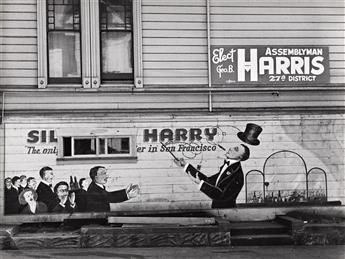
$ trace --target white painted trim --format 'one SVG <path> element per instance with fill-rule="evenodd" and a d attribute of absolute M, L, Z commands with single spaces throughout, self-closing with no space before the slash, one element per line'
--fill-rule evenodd
<path fill-rule="evenodd" d="M 47 68 L 48 64 L 47 49 L 47 36 L 46 31 L 47 33 L 46 16 L 46 2 L 47 1 L 37 0 L 37 43 L 38 65 L 38 88 L 45 88 L 47 87 L 48 79 L 48 72 Z"/>
<path fill-rule="evenodd" d="M 100 54 L 101 56 L 100 49 L 100 37 L 99 10 L 99 0 L 93 0 L 95 1 L 90 1 L 90 13 L 89 17 L 90 17 L 89 21 L 90 25 L 90 35 L 89 41 L 91 48 L 90 56 L 91 68 L 91 88 L 99 88 L 100 84 L 101 76 L 100 61 L 101 59 Z"/>
<path fill-rule="evenodd" d="M 136 88 L 143 88 L 144 84 L 143 79 L 143 68 L 142 59 L 143 61 L 142 52 L 142 0 L 133 0 L 133 44 L 134 66 L 134 83 Z"/>
<path fill-rule="evenodd" d="M 81 55 L 82 65 L 81 63 L 82 69 L 82 80 L 83 88 L 91 88 L 91 62 L 90 58 L 91 52 L 90 39 L 91 35 L 90 30 L 90 2 L 88 1 L 80 1 L 81 29 Z"/>

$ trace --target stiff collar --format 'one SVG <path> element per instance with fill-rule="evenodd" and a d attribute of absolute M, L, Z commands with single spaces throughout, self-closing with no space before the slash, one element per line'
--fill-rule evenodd
<path fill-rule="evenodd" d="M 229 166 L 238 162 L 239 162 L 241 161 L 230 159 L 225 159 L 224 162 L 224 164 L 227 164 Z"/>
<path fill-rule="evenodd" d="M 41 182 L 46 185 L 50 187 L 52 187 L 52 184 L 51 184 L 46 181 L 42 179 Z"/>
<path fill-rule="evenodd" d="M 105 186 L 101 184 L 95 182 L 96 185 L 105 190 Z"/>

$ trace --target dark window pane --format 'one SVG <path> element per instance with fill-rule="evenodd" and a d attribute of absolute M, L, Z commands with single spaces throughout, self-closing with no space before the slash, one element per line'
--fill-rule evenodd
<path fill-rule="evenodd" d="M 100 138 L 99 141 L 99 154 L 105 154 L 105 140 L 107 139 Z"/>
<path fill-rule="evenodd" d="M 63 156 L 71 156 L 71 137 L 63 137 Z"/>
<path fill-rule="evenodd" d="M 108 138 L 107 141 L 107 148 L 108 154 L 129 154 L 129 138 Z"/>
<path fill-rule="evenodd" d="M 49 32 L 48 37 L 49 59 L 49 78 L 77 78 L 81 77 L 80 54 L 80 34 L 75 32 Z"/>
<path fill-rule="evenodd" d="M 96 154 L 96 139 L 74 139 L 74 155 L 85 155 Z"/>
<path fill-rule="evenodd" d="M 56 5 L 55 8 L 55 25 L 56 29 L 73 29 L 73 6 L 69 5 Z"/>

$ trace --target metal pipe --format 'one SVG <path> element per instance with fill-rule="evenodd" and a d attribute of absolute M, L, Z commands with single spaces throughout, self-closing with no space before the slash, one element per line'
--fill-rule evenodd
<path fill-rule="evenodd" d="M 207 6 L 207 42 L 208 60 L 208 87 L 210 88 L 212 87 L 211 76 L 211 62 L 210 43 L 210 3 L 209 1 L 211 0 L 206 0 Z M 212 112 L 212 105 L 213 107 L 212 100 L 212 92 L 211 89 L 208 93 L 208 98 L 209 112 Z"/>
<path fill-rule="evenodd" d="M 3 92 L 2 95 L 2 106 L 1 115 L 1 119 L 0 124 L 2 124 L 4 120 L 5 110 L 5 92 Z"/>

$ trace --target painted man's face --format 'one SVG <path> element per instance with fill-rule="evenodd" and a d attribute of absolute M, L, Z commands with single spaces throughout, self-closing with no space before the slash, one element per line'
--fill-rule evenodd
<path fill-rule="evenodd" d="M 30 191 L 26 191 L 28 192 L 25 192 L 23 196 L 25 200 L 27 203 L 32 203 L 30 202 L 34 201 L 34 196 L 32 192 Z"/>
<path fill-rule="evenodd" d="M 28 185 L 27 185 L 29 188 L 36 189 L 36 185 L 37 185 L 36 179 L 31 179 L 28 183 Z"/>
<path fill-rule="evenodd" d="M 83 188 L 85 190 L 87 190 L 90 184 L 90 180 L 88 179 L 84 179 L 86 180 L 83 180 L 81 184 L 83 185 L 79 187 Z"/>
<path fill-rule="evenodd" d="M 20 185 L 20 180 L 19 179 L 17 180 L 13 183 L 13 186 L 17 187 L 18 189 Z"/>
<path fill-rule="evenodd" d="M 20 185 L 24 187 L 27 185 L 27 178 L 23 178 L 22 180 L 21 178 Z"/>
<path fill-rule="evenodd" d="M 228 150 L 226 154 L 225 154 L 228 159 L 240 160 L 244 154 L 245 152 L 245 148 L 241 145 L 236 145 L 238 146 L 230 147 Z"/>
<path fill-rule="evenodd" d="M 97 172 L 97 176 L 95 176 L 95 182 L 99 184 L 105 185 L 107 182 L 108 177 L 107 170 L 104 168 L 99 168 Z"/>
<path fill-rule="evenodd" d="M 67 196 L 68 196 L 69 189 L 68 186 L 64 185 L 59 185 L 61 186 L 58 186 L 57 191 L 57 195 L 61 201 L 63 199 Z"/>
<path fill-rule="evenodd" d="M 6 179 L 5 181 L 5 185 L 7 189 L 10 189 L 12 187 L 12 183 L 11 179 Z"/>
<path fill-rule="evenodd" d="M 44 180 L 51 184 L 52 184 L 53 179 L 54 175 L 52 170 L 47 170 L 46 172 L 45 170 L 44 179 Z"/>

